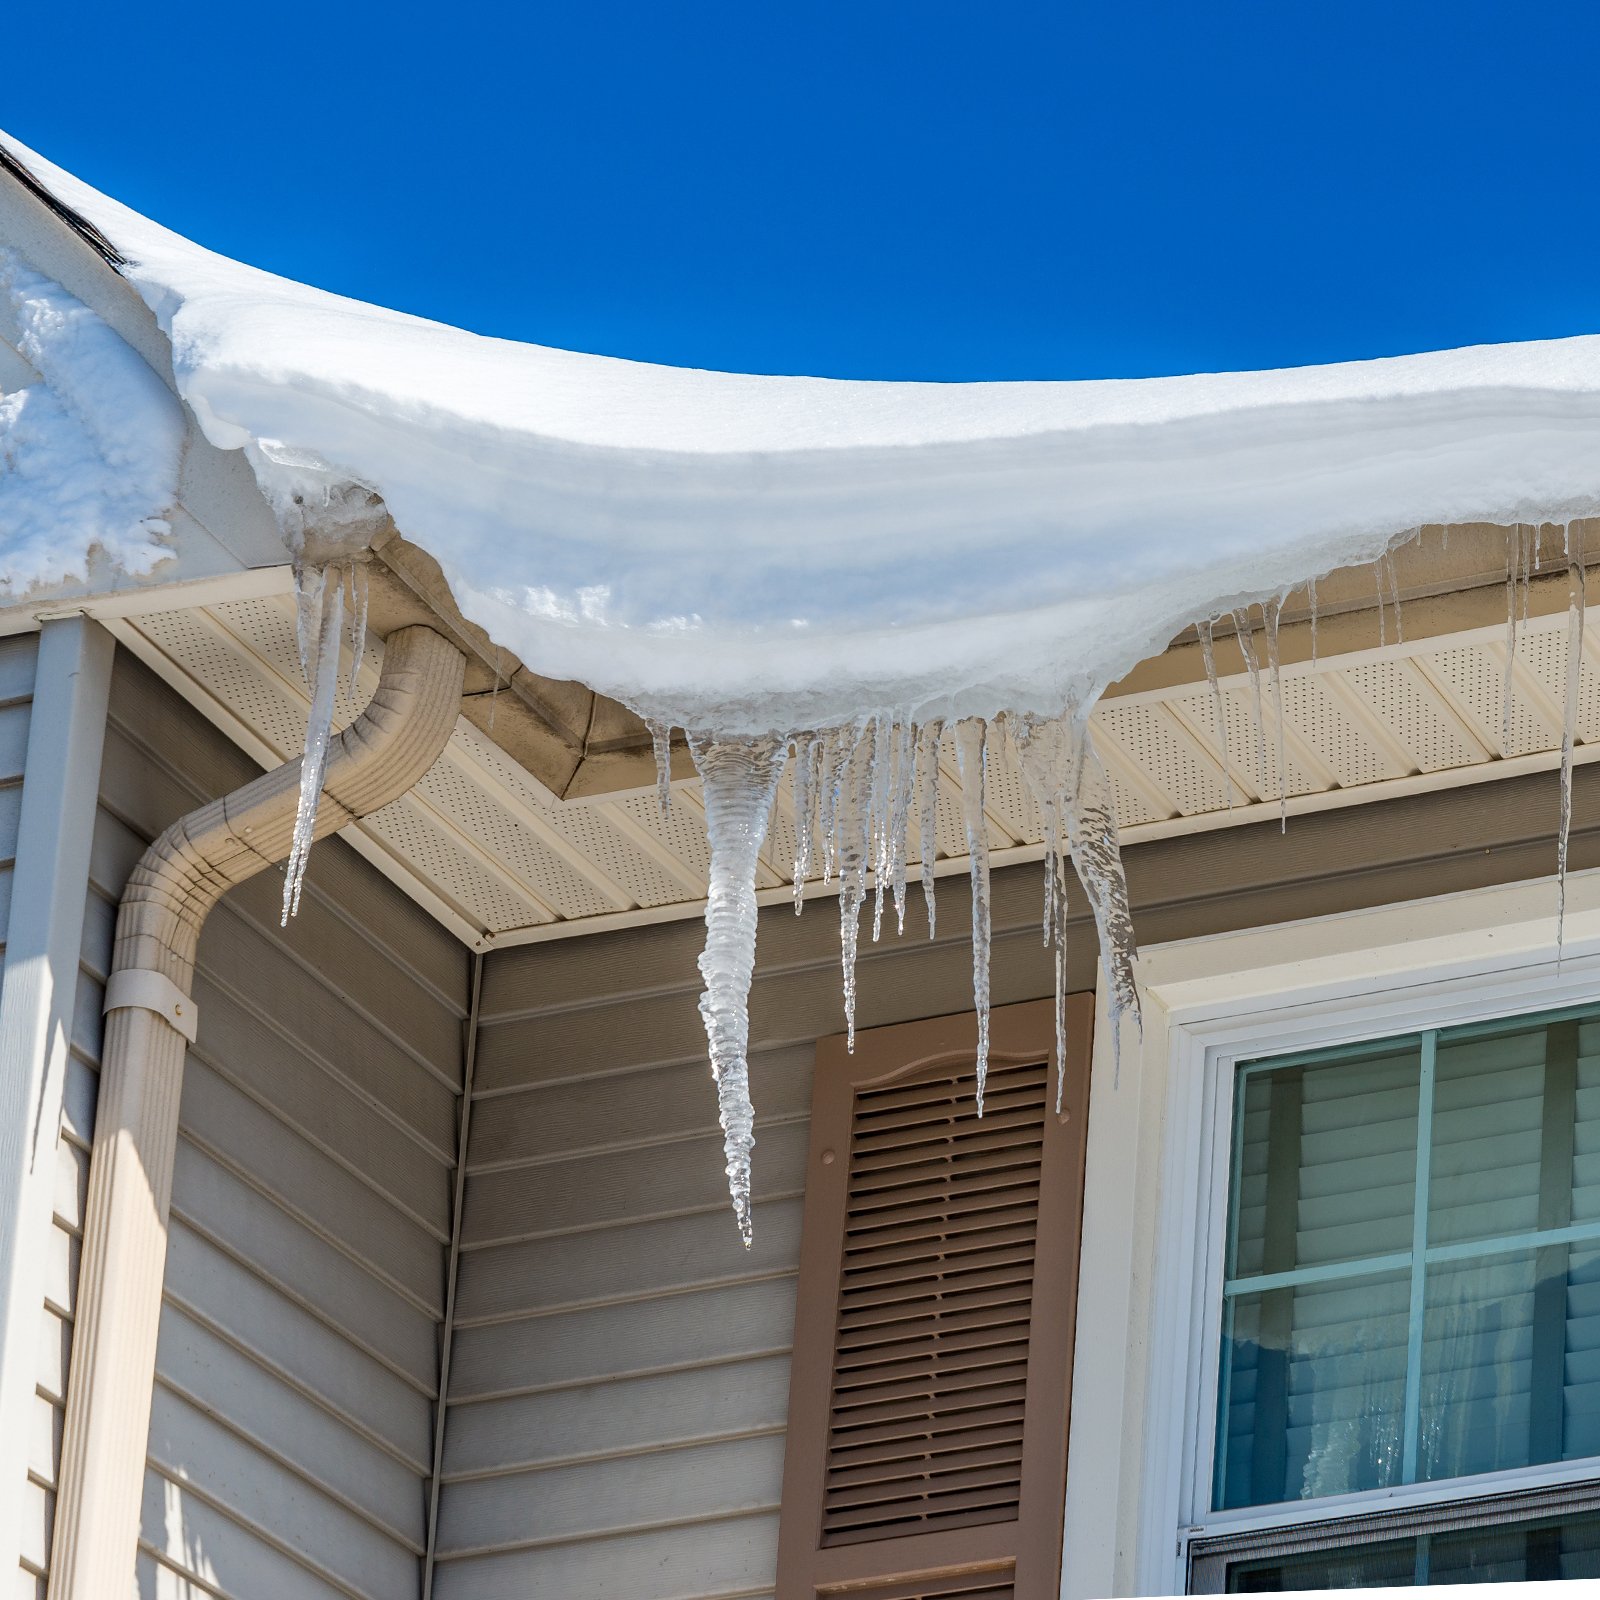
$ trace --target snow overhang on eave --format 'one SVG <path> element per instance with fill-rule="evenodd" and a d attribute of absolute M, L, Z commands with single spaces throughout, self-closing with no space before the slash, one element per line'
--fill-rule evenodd
<path fill-rule="evenodd" d="M 361 693 L 375 680 L 384 632 L 425 619 L 465 643 L 476 675 L 446 756 L 417 791 L 344 837 L 471 947 L 486 949 L 700 915 L 706 887 L 705 829 L 698 784 L 682 760 L 671 817 L 660 816 L 649 738 L 624 710 L 580 687 L 537 679 L 459 617 L 432 561 L 397 536 L 380 541 L 372 566 L 370 632 Z M 1506 529 L 1475 526 L 1431 529 L 1396 555 L 1402 613 L 1386 602 L 1380 623 L 1374 571 L 1350 568 L 1320 581 L 1316 663 L 1302 597 L 1291 597 L 1280 632 L 1290 816 L 1554 769 L 1559 761 L 1568 588 L 1558 533 L 1546 537 L 1547 568 L 1531 577 L 1512 676 L 1511 739 L 1502 738 L 1500 693 L 1506 677 Z M 1193 636 L 1141 664 L 1098 708 L 1092 725 L 1117 795 L 1123 845 L 1278 819 L 1277 728 L 1270 686 L 1264 686 L 1264 731 L 1259 745 L 1252 729 L 1250 684 L 1233 639 L 1217 636 L 1229 751 L 1227 779 L 1218 761 L 1213 702 Z M 303 736 L 307 698 L 296 655 L 292 598 L 285 585 L 273 594 L 106 619 L 119 639 L 265 766 L 294 755 Z M 986 814 L 995 866 L 1039 860 L 1038 818 L 999 746 Z M 758 897 L 771 904 L 792 894 L 793 798 L 784 785 L 760 868 Z M 938 874 L 968 871 L 954 752 L 946 750 L 941 781 Z M 1589 645 L 1576 760 L 1600 755 L 1600 674 Z M 1571 530 L 1600 574 L 1600 521 Z M 611 716 L 618 734 L 613 749 L 582 749 Z M 572 774 L 564 801 L 539 773 Z"/>

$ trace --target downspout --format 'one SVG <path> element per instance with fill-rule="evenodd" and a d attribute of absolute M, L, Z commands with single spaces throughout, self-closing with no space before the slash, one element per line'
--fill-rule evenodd
<path fill-rule="evenodd" d="M 50 1600 L 99 1600 L 128 1591 L 135 1569 L 184 1059 L 197 1022 L 191 991 L 198 941 L 206 916 L 227 889 L 286 859 L 292 843 L 301 765 L 297 759 L 192 812 L 168 828 L 147 850 L 129 879 L 120 907 L 106 1003 L 107 1021 L 86 1211 L 49 1584 Z M 429 627 L 412 625 L 389 635 L 377 690 L 362 715 L 331 743 L 314 836 L 331 834 L 406 793 L 435 763 L 456 723 L 465 665 L 461 651 Z"/>

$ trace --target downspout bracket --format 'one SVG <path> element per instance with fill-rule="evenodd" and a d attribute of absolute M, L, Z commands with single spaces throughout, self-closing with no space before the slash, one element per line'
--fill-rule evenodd
<path fill-rule="evenodd" d="M 195 1001 L 165 975 L 151 970 L 127 969 L 113 972 L 108 980 L 103 1010 L 106 1015 L 119 1008 L 145 1009 L 159 1015 L 192 1045 L 197 1037 L 198 1009 Z"/>

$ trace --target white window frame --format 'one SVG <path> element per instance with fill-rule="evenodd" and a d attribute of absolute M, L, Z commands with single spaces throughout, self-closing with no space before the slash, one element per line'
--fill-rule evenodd
<path fill-rule="evenodd" d="M 1563 959 L 1556 961 L 1553 882 L 1543 880 L 1154 948 L 1141 959 L 1146 1001 L 1143 1045 L 1125 1052 L 1117 1087 L 1100 1070 L 1091 1115 L 1091 1149 L 1066 1528 L 1063 1593 L 1178 1595 L 1185 1591 L 1192 1540 L 1600 1478 L 1600 1458 L 1226 1512 L 1210 1511 L 1233 1099 L 1239 1062 L 1600 1001 L 1600 871 L 1571 878 Z M 1108 1453 L 1103 1420 L 1094 1447 L 1080 1438 L 1081 1399 L 1122 1420 L 1123 1443 Z M 1128 1315 L 1126 1341 L 1094 1311 L 1119 1297 Z M 1103 1559 L 1092 1547 L 1104 1541 L 1113 1526 L 1115 1551 Z"/>

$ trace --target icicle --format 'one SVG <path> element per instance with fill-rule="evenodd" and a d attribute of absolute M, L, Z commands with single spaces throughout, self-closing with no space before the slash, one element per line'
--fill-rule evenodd
<path fill-rule="evenodd" d="M 803 911 L 805 885 L 810 872 L 818 769 L 821 757 L 822 741 L 814 735 L 802 734 L 795 740 L 794 793 L 795 825 L 795 849 L 793 873 L 794 908 L 797 916 Z"/>
<path fill-rule="evenodd" d="M 754 967 L 757 926 L 756 874 L 771 809 L 787 758 L 787 741 L 776 738 L 721 739 L 711 734 L 690 733 L 688 744 L 702 782 L 711 860 L 706 916 L 706 944 L 698 964 L 706 987 L 700 1002 L 717 1091 L 730 1193 L 740 1232 L 747 1249 L 752 1241 L 751 1164 L 754 1113 L 748 1086 L 748 998 Z"/>
<path fill-rule="evenodd" d="M 1376 583 L 1380 649 L 1387 645 L 1385 579 L 1382 558 L 1374 564 L 1374 574 Z"/>
<path fill-rule="evenodd" d="M 1568 854 L 1572 806 L 1572 771 L 1579 713 L 1586 603 L 1586 574 L 1581 553 L 1568 564 L 1569 597 L 1563 730 L 1560 771 L 1560 800 L 1558 834 L 1558 889 L 1557 962 L 1559 967 L 1563 953 Z"/>
<path fill-rule="evenodd" d="M 503 679 L 503 652 L 496 646 L 495 667 L 495 678 L 491 693 L 491 701 L 488 722 L 488 727 L 491 735 L 494 729 L 498 695 Z"/>
<path fill-rule="evenodd" d="M 915 730 L 908 718 L 898 725 L 895 736 L 894 779 L 890 808 L 887 845 L 898 934 L 904 936 L 909 820 L 915 789 Z"/>
<path fill-rule="evenodd" d="M 1508 547 L 1506 588 L 1507 612 L 1506 655 L 1503 682 L 1502 722 L 1502 755 L 1509 756 L 1511 752 L 1511 734 L 1514 688 L 1514 667 L 1517 639 L 1517 586 L 1522 557 L 1522 532 L 1520 524 L 1508 530 Z"/>
<path fill-rule="evenodd" d="M 1067 912 L 1065 815 L 1073 782 L 1071 748 L 1065 718 L 1047 720 L 1030 716 L 1007 720 L 1017 758 L 1017 764 L 1040 812 L 1045 856 L 1043 933 L 1046 946 L 1052 947 L 1055 987 L 1056 1111 L 1062 1110 L 1065 1078 L 1066 922 Z"/>
<path fill-rule="evenodd" d="M 1280 833 L 1286 833 L 1286 743 L 1283 689 L 1280 668 L 1279 645 L 1279 626 L 1281 614 L 1281 599 L 1264 604 L 1263 610 L 1276 725 L 1277 774 L 1279 795 Z"/>
<path fill-rule="evenodd" d="M 819 794 L 819 835 L 822 845 L 822 879 L 825 884 L 831 881 L 838 856 L 838 816 L 842 790 L 851 756 L 861 731 L 858 725 L 849 728 L 828 730 L 823 739 L 820 761 Z"/>
<path fill-rule="evenodd" d="M 865 899 L 867 874 L 870 860 L 873 784 L 875 765 L 876 724 L 871 721 L 857 731 L 856 738 L 848 750 L 836 816 L 843 998 L 846 1023 L 847 1051 L 853 1052 L 855 1026 L 856 972 L 861 908 Z"/>
<path fill-rule="evenodd" d="M 1126 880 L 1121 860 L 1111 787 L 1088 732 L 1086 720 L 1074 719 L 1074 745 L 1077 752 L 1075 784 L 1065 818 L 1073 861 L 1088 896 L 1096 924 L 1102 965 L 1108 984 L 1108 1014 L 1113 1026 L 1113 1046 L 1116 1077 L 1120 1077 L 1121 1018 L 1130 1012 L 1142 1034 L 1142 1021 L 1134 970 L 1137 948 Z"/>
<path fill-rule="evenodd" d="M 302 762 L 298 805 L 290 854 L 286 862 L 281 927 L 297 912 L 322 789 L 339 675 L 339 654 L 342 628 L 344 585 L 340 573 L 323 571 L 315 584 L 316 608 L 314 643 L 308 650 L 312 695 Z M 305 624 L 307 639 L 313 637 L 309 616 Z"/>
<path fill-rule="evenodd" d="M 359 691 L 359 674 L 365 653 L 369 591 L 368 572 L 364 562 L 356 561 L 350 564 L 348 577 L 350 594 L 349 629 L 349 646 L 351 658 L 348 686 L 351 697 L 356 698 Z M 491 727 L 494 708 L 491 704 Z"/>
<path fill-rule="evenodd" d="M 1316 667 L 1318 656 L 1318 601 L 1316 580 L 1312 579 L 1307 584 L 1310 630 L 1310 658 L 1312 668 Z"/>
<path fill-rule="evenodd" d="M 1233 791 L 1224 704 L 1215 662 L 1213 621 L 1207 618 L 1196 625 L 1202 651 L 1202 657 L 1211 697 L 1216 749 L 1223 776 L 1227 806 L 1230 811 L 1233 806 Z"/>
<path fill-rule="evenodd" d="M 921 882 L 926 906 L 929 939 L 934 938 L 936 919 L 935 888 L 935 866 L 937 858 L 937 804 L 939 785 L 940 755 L 943 726 L 942 721 L 934 720 L 922 725 L 918 733 L 917 772 Z"/>
<path fill-rule="evenodd" d="M 1239 646 L 1245 662 L 1249 679 L 1257 759 L 1260 776 L 1259 787 L 1262 794 L 1266 792 L 1268 768 L 1260 676 L 1260 665 L 1254 642 L 1248 606 L 1233 613 Z"/>
<path fill-rule="evenodd" d="M 1402 606 L 1393 549 L 1385 552 L 1381 564 L 1381 573 L 1386 576 L 1389 588 L 1389 595 L 1393 613 L 1396 638 L 1397 643 L 1404 643 Z"/>
<path fill-rule="evenodd" d="M 889 835 L 889 815 L 892 803 L 893 765 L 893 718 L 881 712 L 874 721 L 872 741 L 872 776 L 868 819 L 874 880 L 873 943 L 879 942 L 886 887 L 889 875 L 888 845 Z"/>
<path fill-rule="evenodd" d="M 955 739 L 962 784 L 962 807 L 969 853 L 972 893 L 972 939 L 974 999 L 978 1031 L 976 1066 L 978 1115 L 982 1117 L 989 1041 L 990 887 L 988 835 L 984 812 L 987 756 L 987 725 L 982 717 L 969 717 L 956 724 Z"/>
<path fill-rule="evenodd" d="M 1521 623 L 1526 626 L 1529 613 L 1529 600 L 1532 572 L 1537 562 L 1540 530 L 1539 525 L 1528 525 L 1526 530 L 1521 577 Z"/>
<path fill-rule="evenodd" d="M 656 772 L 658 807 L 663 822 L 670 817 L 672 797 L 671 780 L 671 723 L 649 718 L 646 725 L 650 733 Z"/>
<path fill-rule="evenodd" d="M 308 688 L 314 687 L 313 652 L 319 635 L 323 593 L 327 578 L 327 569 L 323 567 L 308 567 L 296 562 L 293 569 L 296 607 L 296 636 L 299 659 Z"/>

